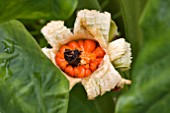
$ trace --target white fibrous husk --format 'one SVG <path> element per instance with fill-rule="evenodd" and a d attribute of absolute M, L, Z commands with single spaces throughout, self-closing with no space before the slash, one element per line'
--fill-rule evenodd
<path fill-rule="evenodd" d="M 48 48 L 44 47 L 46 48 L 42 48 L 43 53 L 56 65 L 55 60 L 55 51 L 52 49 Z"/>
<path fill-rule="evenodd" d="M 64 22 L 62 21 L 51 21 L 51 22 L 46 25 L 46 26 L 41 29 L 41 31 L 48 42 L 51 46 L 57 50 L 61 47 L 60 46 L 72 40 L 73 35 L 71 31 L 69 30 L 71 29 L 69 29 L 64 26 Z"/>
<path fill-rule="evenodd" d="M 63 72 L 70 84 L 70 90 L 76 83 L 81 82 L 85 89 L 87 93 L 88 99 L 93 99 L 99 95 L 103 95 L 104 93 L 113 89 L 116 87 L 120 87 L 123 88 L 124 84 L 129 84 L 132 82 L 129 80 L 123 79 L 119 73 L 115 68 L 119 68 L 123 70 L 126 70 L 130 68 L 131 60 L 132 59 L 131 55 L 131 51 L 130 44 L 126 42 L 124 38 L 118 39 L 109 43 L 109 33 L 113 33 L 115 34 L 111 34 L 114 36 L 118 34 L 116 25 L 113 21 L 111 25 L 111 17 L 110 13 L 107 12 L 101 13 L 97 11 L 93 10 L 82 10 L 78 12 L 76 20 L 74 26 L 74 34 L 67 28 L 64 26 L 64 22 L 62 21 L 52 21 L 45 26 L 43 27 L 41 31 L 47 40 L 49 44 L 53 47 L 52 49 L 44 48 L 42 49 L 43 51 L 52 62 L 58 67 L 55 62 L 55 54 L 59 49 L 61 46 L 67 43 L 72 40 L 82 39 L 91 39 L 97 41 L 106 53 L 104 57 L 97 70 L 94 71 L 89 77 L 81 78 L 73 78 L 69 76 L 65 73 Z M 112 25 L 112 27 L 109 26 Z"/>
<path fill-rule="evenodd" d="M 94 40 L 95 40 L 105 49 L 107 48 L 108 44 L 110 27 L 111 17 L 110 13 L 104 12 L 106 13 L 100 13 L 99 11 L 91 10 L 93 11 L 86 10 L 82 10 L 78 12 L 74 27 L 74 34 L 77 35 L 86 35 L 84 36 L 89 37 L 93 39 Z"/>
<path fill-rule="evenodd" d="M 132 62 L 131 58 L 132 59 L 131 55 L 131 51 L 130 44 L 128 43 L 126 43 L 127 48 L 126 48 L 125 52 L 121 57 L 114 60 L 113 59 L 113 63 L 115 67 L 115 68 L 119 68 L 123 71 L 125 71 L 131 68 L 130 67 L 130 66 Z"/>
<path fill-rule="evenodd" d="M 51 59 L 52 62 L 60 69 L 55 62 L 55 54 L 59 49 L 61 46 L 67 43 L 72 40 L 74 40 L 78 37 L 74 37 L 70 30 L 71 29 L 69 29 L 64 26 L 64 22 L 62 21 L 52 21 L 49 23 L 41 29 L 41 31 L 48 42 L 53 48 L 51 49 L 44 47 L 46 48 L 42 48 L 42 50 L 49 59 Z M 81 82 L 81 79 L 79 78 L 73 78 L 69 76 L 61 70 L 65 76 L 69 81 L 69 86 L 71 90 L 73 86 L 77 83 Z"/>
<path fill-rule="evenodd" d="M 130 67 L 131 61 L 132 63 L 131 58 L 132 60 L 131 54 L 132 56 L 131 51 L 130 44 L 125 41 L 125 39 L 121 38 L 119 39 L 118 39 L 110 43 L 109 44 L 108 50 L 109 52 L 110 59 L 113 63 L 115 67 L 115 68 L 119 68 L 123 70 L 128 70 Z"/>
<path fill-rule="evenodd" d="M 105 55 L 103 59 L 103 61 L 99 67 L 91 76 L 87 77 L 82 80 L 82 84 L 84 85 L 85 89 L 87 92 L 88 97 L 89 99 L 93 99 L 97 96 L 99 95 L 103 95 L 106 91 L 110 91 L 111 89 L 115 89 L 114 88 L 119 82 L 122 79 L 120 75 L 114 68 L 109 59 L 109 56 L 107 55 Z"/>

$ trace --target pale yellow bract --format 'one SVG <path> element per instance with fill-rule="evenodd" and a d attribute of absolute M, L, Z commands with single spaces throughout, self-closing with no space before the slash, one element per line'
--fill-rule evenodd
<path fill-rule="evenodd" d="M 70 84 L 70 90 L 71 90 L 73 86 L 77 83 L 81 82 L 85 89 L 87 93 L 88 99 L 93 99 L 99 95 L 103 95 L 105 92 L 115 88 L 115 87 L 119 87 L 123 88 L 124 84 L 129 84 L 132 82 L 129 80 L 123 79 L 115 68 L 119 68 L 122 70 L 128 70 L 130 67 L 132 57 L 131 56 L 131 52 L 130 43 L 126 42 L 124 38 L 121 38 L 111 42 L 109 42 L 110 33 L 111 31 L 113 36 L 114 36 L 118 35 L 117 28 L 116 24 L 111 20 L 111 15 L 107 12 L 101 13 L 97 11 L 93 10 L 82 10 L 78 12 L 76 20 L 74 26 L 74 32 L 72 33 L 68 28 L 64 26 L 64 22 L 62 21 L 52 21 L 45 26 L 43 27 L 41 31 L 47 40 L 48 42 L 52 47 L 52 49 L 44 48 L 42 49 L 43 51 L 52 62 L 58 67 L 55 62 L 55 54 L 59 49 L 61 46 L 73 40 L 82 39 L 82 38 L 96 40 L 100 45 L 106 53 L 102 61 L 97 70 L 92 73 L 89 77 L 81 78 L 73 78 L 69 76 L 65 73 L 63 72 Z M 110 28 L 112 22 L 113 29 Z"/>

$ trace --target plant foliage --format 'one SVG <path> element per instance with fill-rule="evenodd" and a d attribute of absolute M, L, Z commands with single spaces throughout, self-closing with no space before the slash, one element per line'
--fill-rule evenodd
<path fill-rule="evenodd" d="M 0 0 L 0 113 L 76 113 L 80 112 L 85 113 L 158 113 L 168 113 L 170 110 L 169 106 L 170 102 L 170 95 L 169 91 L 170 81 L 169 71 L 170 61 L 170 56 L 169 52 L 170 46 L 169 42 L 170 40 L 170 1 L 168 0 L 86 0 L 17 0 Z M 109 92 L 102 96 L 90 101 L 86 99 L 86 94 L 81 84 L 76 85 L 69 93 L 68 82 L 63 75 L 42 52 L 40 47 L 48 46 L 40 32 L 40 30 L 44 24 L 51 20 L 65 20 L 68 27 L 73 27 L 77 11 L 83 9 L 93 9 L 101 11 L 107 11 L 112 14 L 112 18 L 118 26 L 120 34 L 120 37 L 124 37 L 132 44 L 133 62 L 130 72 L 121 73 L 126 77 L 132 79 L 132 85 L 118 92 Z"/>

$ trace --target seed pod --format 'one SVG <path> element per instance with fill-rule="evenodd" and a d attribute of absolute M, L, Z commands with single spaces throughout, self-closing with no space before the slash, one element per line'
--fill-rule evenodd
<path fill-rule="evenodd" d="M 62 53 L 67 49 L 61 49 L 62 45 L 67 45 L 71 46 L 70 49 L 71 53 L 67 53 L 68 59 L 71 58 L 74 62 L 79 58 L 81 58 L 80 62 L 78 62 L 75 66 L 68 62 L 68 65 L 63 73 L 69 81 L 70 85 L 70 90 L 77 82 L 82 82 L 83 85 L 87 93 L 88 99 L 93 99 L 99 95 L 103 95 L 106 91 L 110 91 L 116 87 L 123 87 L 125 83 L 130 85 L 131 81 L 122 78 L 118 72 L 115 68 L 119 68 L 123 70 L 130 68 L 131 60 L 132 59 L 131 55 L 131 51 L 130 44 L 126 42 L 123 38 L 113 41 L 109 43 L 112 38 L 108 38 L 111 36 L 115 36 L 118 34 L 116 25 L 111 19 L 111 15 L 107 12 L 103 13 L 93 10 L 92 11 L 86 10 L 82 10 L 78 12 L 76 20 L 74 26 L 74 34 L 68 29 L 64 25 L 64 21 L 53 21 L 47 24 L 41 31 L 47 40 L 53 48 L 51 49 L 43 48 L 43 52 L 50 58 L 57 67 L 61 67 L 60 65 L 58 66 L 55 62 L 55 56 L 62 57 L 64 56 L 56 54 L 58 51 Z M 96 46 L 87 46 L 92 43 L 83 42 L 83 40 L 92 40 L 97 42 Z M 80 48 L 82 52 L 81 55 L 75 55 L 74 49 L 80 50 L 78 49 Z M 89 57 L 92 53 L 96 57 Z M 90 52 L 86 55 L 84 51 Z M 98 49 L 96 49 L 98 44 L 99 45 Z M 89 64 L 89 68 L 88 65 L 86 65 Z M 69 66 L 72 65 L 72 67 Z"/>

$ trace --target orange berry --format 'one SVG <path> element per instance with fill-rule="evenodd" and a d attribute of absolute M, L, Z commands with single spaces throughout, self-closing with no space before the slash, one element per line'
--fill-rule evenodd
<path fill-rule="evenodd" d="M 86 64 L 82 66 L 85 68 L 90 68 L 89 64 Z"/>
<path fill-rule="evenodd" d="M 63 70 L 65 69 L 68 63 L 65 61 L 65 59 L 58 57 L 56 57 L 55 60 L 57 65 Z"/>
<path fill-rule="evenodd" d="M 74 73 L 75 77 L 77 77 L 79 72 L 78 67 L 74 67 Z"/>
<path fill-rule="evenodd" d="M 68 43 L 68 46 L 72 48 L 72 49 L 76 49 L 80 48 L 79 44 L 75 41 L 72 41 Z"/>
<path fill-rule="evenodd" d="M 98 63 L 99 65 L 103 59 L 104 58 L 97 58 L 96 60 Z"/>
<path fill-rule="evenodd" d="M 95 62 L 91 62 L 90 64 L 90 68 L 92 71 L 92 72 L 96 70 L 98 65 L 98 62 L 96 60 Z"/>
<path fill-rule="evenodd" d="M 64 53 L 65 51 L 65 49 L 70 49 L 71 51 L 71 47 L 67 46 L 68 45 L 64 45 L 60 47 L 60 50 L 59 48 L 60 53 Z"/>
<path fill-rule="evenodd" d="M 91 75 L 92 71 L 90 69 L 86 69 L 85 75 L 86 77 L 90 75 Z"/>
<path fill-rule="evenodd" d="M 61 63 L 65 61 L 65 59 L 59 57 L 55 57 L 56 64 L 59 66 Z"/>
<path fill-rule="evenodd" d="M 56 55 L 56 57 L 63 58 L 64 60 L 64 54 L 59 52 L 57 52 Z"/>
<path fill-rule="evenodd" d="M 105 54 L 104 50 L 99 46 L 92 52 L 96 55 L 97 59 L 99 56 L 99 58 L 103 58 Z"/>
<path fill-rule="evenodd" d="M 81 40 L 76 41 L 78 42 L 80 48 L 83 49 L 84 49 L 84 42 L 85 41 Z"/>
<path fill-rule="evenodd" d="M 88 52 L 82 52 L 81 57 L 80 55 L 81 59 L 82 59 L 87 63 L 89 63 L 91 61 L 95 61 L 96 59 L 96 55 L 92 53 Z"/>
<path fill-rule="evenodd" d="M 69 66 L 65 68 L 65 72 L 69 75 L 73 77 L 74 77 L 74 70 L 72 66 Z"/>
<path fill-rule="evenodd" d="M 92 40 L 87 39 L 87 40 L 84 41 L 84 51 L 89 52 L 93 52 L 95 50 L 96 46 L 96 42 Z"/>
<path fill-rule="evenodd" d="M 89 57 L 91 61 L 95 61 L 96 59 L 96 55 L 92 53 L 91 53 L 87 55 L 89 56 L 87 57 Z"/>
<path fill-rule="evenodd" d="M 64 69 L 66 68 L 68 63 L 65 61 L 64 61 L 59 64 L 61 65 L 59 65 L 62 70 L 66 70 Z"/>
<path fill-rule="evenodd" d="M 78 74 L 79 79 L 80 78 L 83 78 L 85 75 L 85 68 L 82 66 L 78 66 L 78 71 L 79 69 Z"/>

